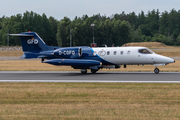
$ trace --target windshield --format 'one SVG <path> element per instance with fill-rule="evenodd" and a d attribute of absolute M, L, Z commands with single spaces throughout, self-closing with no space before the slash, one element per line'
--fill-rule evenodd
<path fill-rule="evenodd" d="M 151 50 L 147 49 L 139 49 L 139 53 L 148 54 L 152 54 L 153 52 Z"/>

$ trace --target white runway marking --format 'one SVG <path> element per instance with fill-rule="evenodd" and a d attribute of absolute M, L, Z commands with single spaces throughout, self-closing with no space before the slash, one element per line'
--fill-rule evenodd
<path fill-rule="evenodd" d="M 102 81 L 96 80 L 0 80 L 0 82 L 32 82 L 36 83 L 37 82 L 43 82 L 41 83 L 45 82 L 49 83 L 48 82 L 54 83 L 58 82 L 56 83 L 62 83 L 60 82 L 67 83 L 71 82 L 74 83 L 180 83 L 180 81 L 129 81 L 125 80 L 127 81 L 123 80 L 119 81 L 118 80 L 114 81 L 108 80 L 100 80 Z"/>

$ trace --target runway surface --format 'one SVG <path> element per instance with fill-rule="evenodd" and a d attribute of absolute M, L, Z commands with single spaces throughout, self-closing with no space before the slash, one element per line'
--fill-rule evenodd
<path fill-rule="evenodd" d="M 152 72 L 97 72 L 96 74 L 92 74 L 89 72 L 86 74 L 81 74 L 79 71 L 65 72 L 60 71 L 56 72 L 53 71 L 49 72 L 39 71 L 35 72 L 27 71 L 20 72 L 22 71 L 0 71 L 0 82 L 113 82 L 111 83 L 115 82 L 140 83 L 180 83 L 180 72 L 160 72 L 159 74 L 155 74 Z"/>

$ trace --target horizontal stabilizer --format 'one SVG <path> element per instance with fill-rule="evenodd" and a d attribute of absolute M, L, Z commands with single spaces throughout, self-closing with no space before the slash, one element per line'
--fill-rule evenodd
<path fill-rule="evenodd" d="M 22 37 L 20 36 L 25 37 L 30 37 L 35 35 L 29 34 L 9 34 L 7 35 L 13 36 L 17 36 Z"/>

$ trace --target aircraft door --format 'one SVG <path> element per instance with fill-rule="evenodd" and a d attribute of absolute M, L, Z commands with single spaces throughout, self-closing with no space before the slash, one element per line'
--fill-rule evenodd
<path fill-rule="evenodd" d="M 152 62 L 155 63 L 154 59 L 155 58 L 151 57 Z"/>
<path fill-rule="evenodd" d="M 140 55 L 142 54 L 138 54 L 138 63 L 141 64 L 153 64 L 154 63 L 154 59 L 153 56 L 145 54 Z"/>

